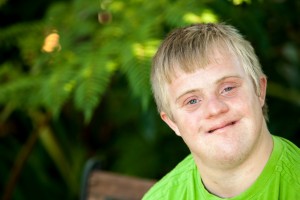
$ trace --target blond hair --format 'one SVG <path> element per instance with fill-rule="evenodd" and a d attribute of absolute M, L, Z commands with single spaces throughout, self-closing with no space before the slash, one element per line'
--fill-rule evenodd
<path fill-rule="evenodd" d="M 230 53 L 237 57 L 243 68 L 250 76 L 254 84 L 257 95 L 260 95 L 260 77 L 265 76 L 252 46 L 234 27 L 223 23 L 215 24 L 210 23 L 206 24 L 197 24 L 186 27 L 176 29 L 169 34 L 160 46 L 153 59 L 151 74 L 151 83 L 153 93 L 157 106 L 159 112 L 163 111 L 167 113 L 168 116 L 172 118 L 172 113 L 168 101 L 166 88 L 166 84 L 170 84 L 175 77 L 175 71 L 178 69 L 186 73 L 190 73 L 195 71 L 200 68 L 203 68 L 213 61 L 213 56 L 215 51 L 222 53 Z M 268 119 L 267 112 L 267 107 L 265 103 L 263 110 L 264 116 L 266 120 Z"/>

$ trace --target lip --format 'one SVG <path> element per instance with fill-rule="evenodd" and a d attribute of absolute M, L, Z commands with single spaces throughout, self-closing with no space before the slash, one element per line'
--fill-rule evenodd
<path fill-rule="evenodd" d="M 217 125 L 210 127 L 207 132 L 208 134 L 212 134 L 217 131 L 222 130 L 226 128 L 234 126 L 237 122 L 236 120 L 232 120 L 234 121 L 229 121 L 221 123 Z"/>

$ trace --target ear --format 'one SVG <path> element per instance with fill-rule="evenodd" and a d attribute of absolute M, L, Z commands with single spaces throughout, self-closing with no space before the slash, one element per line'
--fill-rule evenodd
<path fill-rule="evenodd" d="M 171 119 L 170 118 L 165 112 L 160 112 L 160 115 L 163 121 L 177 134 L 175 135 L 181 136 L 181 135 L 176 123 Z"/>
<path fill-rule="evenodd" d="M 266 76 L 262 76 L 261 78 L 260 76 L 260 93 L 259 98 L 261 105 L 262 108 L 265 103 L 266 94 L 267 84 L 267 80 Z"/>

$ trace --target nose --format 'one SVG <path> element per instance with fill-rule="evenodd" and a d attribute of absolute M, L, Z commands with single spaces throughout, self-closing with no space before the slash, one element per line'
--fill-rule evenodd
<path fill-rule="evenodd" d="M 222 101 L 222 99 L 215 97 L 210 98 L 203 101 L 205 101 L 204 110 L 204 116 L 207 118 L 212 118 L 221 114 L 226 113 L 229 109 L 229 108 L 226 102 Z"/>

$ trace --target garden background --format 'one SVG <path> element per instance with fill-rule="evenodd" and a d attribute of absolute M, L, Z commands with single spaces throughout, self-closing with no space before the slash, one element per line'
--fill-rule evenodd
<path fill-rule="evenodd" d="M 224 22 L 236 26 L 253 45 L 269 81 L 267 100 L 269 107 L 269 128 L 272 133 L 289 139 L 300 146 L 300 27 L 300 1 L 292 0 L 123 0 L 0 0 L 0 195 L 3 200 L 41 199 L 45 200 L 62 199 L 78 200 L 83 167 L 88 158 L 95 157 L 101 160 L 104 169 L 128 175 L 159 179 L 188 154 L 188 150 L 180 138 L 175 135 L 159 118 L 151 94 L 149 83 L 149 73 L 152 57 L 162 39 L 174 28 L 193 23 L 206 22 Z"/>

